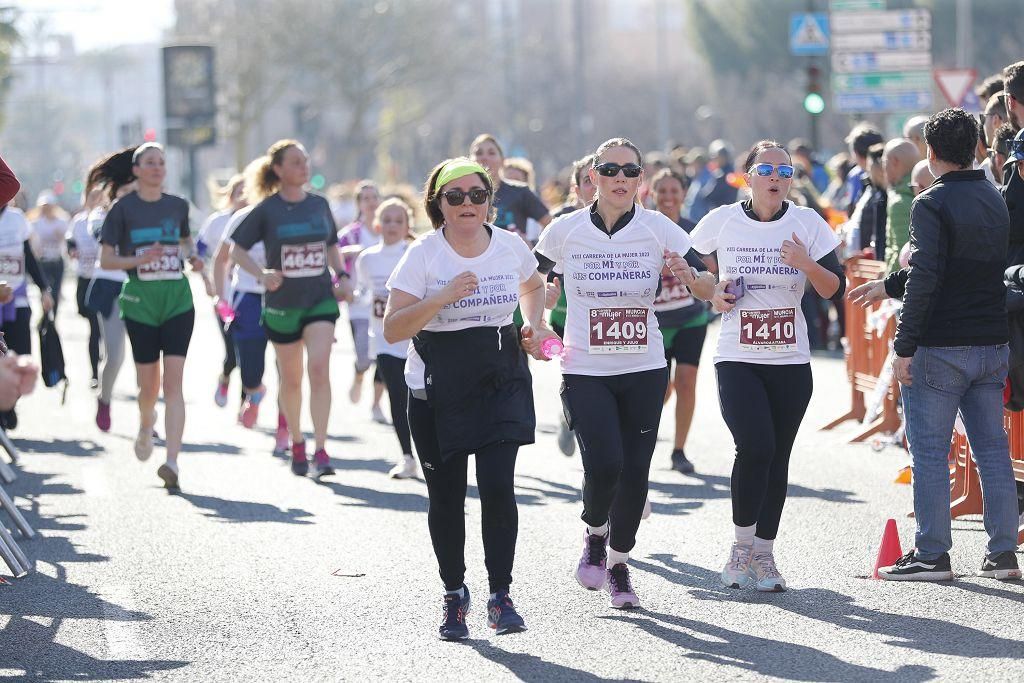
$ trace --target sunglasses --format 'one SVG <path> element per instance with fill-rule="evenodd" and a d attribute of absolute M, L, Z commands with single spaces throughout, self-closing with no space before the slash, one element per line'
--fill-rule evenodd
<path fill-rule="evenodd" d="M 595 170 L 602 176 L 607 177 L 614 177 L 618 175 L 620 171 L 628 178 L 635 178 L 639 176 L 643 169 L 640 165 L 633 163 L 622 165 L 610 162 L 608 162 L 594 166 Z"/>
<path fill-rule="evenodd" d="M 791 179 L 795 171 L 794 166 L 785 164 L 773 165 L 769 163 L 761 163 L 752 167 L 751 171 L 761 177 L 770 177 L 776 169 L 780 179 Z"/>
<path fill-rule="evenodd" d="M 465 192 L 459 189 L 453 189 L 440 194 L 444 197 L 451 206 L 459 206 L 463 204 L 467 196 L 472 204 L 479 205 L 484 205 L 488 200 L 491 194 L 488 190 L 481 188 L 476 188 Z"/>

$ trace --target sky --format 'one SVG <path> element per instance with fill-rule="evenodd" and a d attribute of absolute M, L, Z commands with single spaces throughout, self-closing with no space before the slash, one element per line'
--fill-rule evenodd
<path fill-rule="evenodd" d="M 161 41 L 163 30 L 170 27 L 173 22 L 173 0 L 12 0 L 4 3 L 19 8 L 22 16 L 18 26 L 24 30 L 40 17 L 45 19 L 51 33 L 65 33 L 73 36 L 77 52 L 113 47 L 118 45 Z"/>

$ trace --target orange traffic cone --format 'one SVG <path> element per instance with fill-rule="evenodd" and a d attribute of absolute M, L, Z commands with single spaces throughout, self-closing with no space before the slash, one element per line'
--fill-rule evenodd
<path fill-rule="evenodd" d="M 899 484 L 910 484 L 912 481 L 912 470 L 910 466 L 905 466 L 899 471 L 898 475 L 894 481 L 894 483 Z"/>
<path fill-rule="evenodd" d="M 893 565 L 903 554 L 900 543 L 899 536 L 895 519 L 889 519 L 886 523 L 874 569 L 872 576 L 876 579 L 880 578 L 878 571 L 880 567 L 885 567 Z"/>

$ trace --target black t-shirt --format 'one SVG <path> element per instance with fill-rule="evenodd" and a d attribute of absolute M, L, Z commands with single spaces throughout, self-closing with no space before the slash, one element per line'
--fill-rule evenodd
<path fill-rule="evenodd" d="M 495 226 L 507 230 L 525 234 L 527 219 L 531 218 L 538 221 L 548 214 L 548 210 L 540 199 L 527 185 L 515 181 L 503 180 L 494 197 L 494 203 L 496 214 Z"/>
<path fill-rule="evenodd" d="M 1004 167 L 1004 184 L 1002 188 L 1002 194 L 1007 206 L 1010 218 L 1009 243 L 1007 265 L 1016 265 L 1024 263 L 1024 179 L 1020 175 L 1021 161 Z M 1024 128 L 1017 133 L 1015 140 L 1024 140 Z"/>
<path fill-rule="evenodd" d="M 180 239 L 190 238 L 189 213 L 188 203 L 181 197 L 165 194 L 155 201 L 145 201 L 135 192 L 131 192 L 118 200 L 112 205 L 103 222 L 99 241 L 103 244 L 114 246 L 120 256 L 134 256 L 156 243 L 165 246 L 167 253 L 156 265 L 144 267 L 143 280 L 178 278 L 183 266 L 178 249 Z M 138 277 L 136 268 L 128 271 L 130 277 Z"/>

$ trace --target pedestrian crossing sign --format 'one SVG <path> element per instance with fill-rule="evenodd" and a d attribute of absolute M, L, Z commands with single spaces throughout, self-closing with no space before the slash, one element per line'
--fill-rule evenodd
<path fill-rule="evenodd" d="M 827 13 L 795 13 L 791 15 L 789 38 L 791 53 L 798 56 L 808 56 L 827 55 L 829 48 L 829 25 Z"/>

